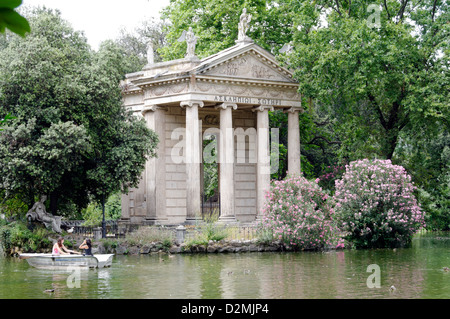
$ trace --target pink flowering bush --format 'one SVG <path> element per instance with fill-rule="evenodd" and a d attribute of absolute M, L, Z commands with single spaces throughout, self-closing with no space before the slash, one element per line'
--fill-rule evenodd
<path fill-rule="evenodd" d="M 411 241 L 412 235 L 419 229 L 425 226 L 423 212 L 420 208 L 413 193 L 414 187 L 409 176 L 403 167 L 392 164 L 390 160 L 370 160 L 366 159 L 352 162 L 346 166 L 346 171 L 341 179 L 336 181 L 334 198 L 335 204 L 336 217 L 339 222 L 339 226 L 345 233 L 345 238 L 359 248 L 377 247 L 392 247 L 403 246 Z"/>
<path fill-rule="evenodd" d="M 333 218 L 334 211 L 328 201 L 328 195 L 323 192 L 316 182 L 308 180 L 302 176 L 293 176 L 281 181 L 275 181 L 266 197 L 266 204 L 263 209 L 262 228 L 270 231 L 273 239 L 282 241 L 287 246 L 291 249 L 297 250 L 302 249 L 320 249 L 331 246 L 336 247 L 336 246 L 343 247 L 343 242 L 339 237 L 339 232 L 335 225 Z"/>
<path fill-rule="evenodd" d="M 316 181 L 323 190 L 327 190 L 333 192 L 334 192 L 335 182 L 338 179 L 340 179 L 345 171 L 345 166 L 343 165 L 336 165 L 334 166 L 328 166 L 326 167 L 323 175 L 319 176 L 316 180 Z"/>

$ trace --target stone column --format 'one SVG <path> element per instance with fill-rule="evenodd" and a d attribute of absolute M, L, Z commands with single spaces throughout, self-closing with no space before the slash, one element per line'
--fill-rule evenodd
<path fill-rule="evenodd" d="M 235 211 L 234 190 L 234 134 L 232 116 L 232 110 L 237 110 L 237 105 L 233 103 L 224 103 L 216 107 L 220 109 L 220 128 L 219 151 L 219 160 L 220 174 L 219 178 L 220 202 L 220 213 L 219 222 L 226 223 L 235 223 L 236 221 Z"/>
<path fill-rule="evenodd" d="M 159 136 L 159 142 L 157 148 L 157 157 L 149 159 L 146 164 L 146 197 L 147 207 L 146 222 L 149 224 L 158 224 L 167 221 L 166 211 L 165 176 L 165 113 L 168 109 L 155 105 L 144 106 L 142 113 L 147 123 L 147 127 L 153 130 Z"/>
<path fill-rule="evenodd" d="M 259 220 L 262 214 L 262 209 L 265 203 L 265 198 L 266 192 L 270 190 L 270 149 L 269 126 L 269 119 L 268 112 L 273 110 L 273 106 L 262 105 L 254 109 L 257 113 L 257 186 L 257 215 L 256 219 Z"/>
<path fill-rule="evenodd" d="M 186 109 L 186 142 L 185 153 L 186 173 L 187 177 L 186 184 L 186 207 L 187 211 L 186 220 L 186 224 L 194 224 L 197 220 L 201 219 L 201 196 L 200 192 L 201 186 L 200 171 L 201 149 L 199 136 L 200 134 L 199 125 L 198 108 L 204 105 L 202 101 L 192 101 L 187 101 L 181 102 L 180 106 Z"/>
<path fill-rule="evenodd" d="M 300 108 L 293 107 L 287 110 L 288 116 L 288 174 L 299 175 L 301 174 L 300 145 L 299 119 L 299 114 Z"/>

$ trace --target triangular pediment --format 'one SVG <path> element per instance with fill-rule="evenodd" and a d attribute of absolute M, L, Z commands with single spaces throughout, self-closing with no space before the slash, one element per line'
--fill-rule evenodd
<path fill-rule="evenodd" d="M 207 76 L 218 77 L 241 79 L 260 81 L 288 82 L 291 83 L 295 82 L 292 78 L 292 74 L 283 67 L 279 66 L 274 56 L 269 53 L 258 46 L 254 44 L 243 48 L 237 47 L 233 49 L 226 50 L 208 59 L 205 59 L 196 69 L 195 73 Z"/>

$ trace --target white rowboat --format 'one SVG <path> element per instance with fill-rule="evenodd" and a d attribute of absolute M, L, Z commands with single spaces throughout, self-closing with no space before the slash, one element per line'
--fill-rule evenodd
<path fill-rule="evenodd" d="M 62 268 L 75 266 L 89 268 L 102 268 L 111 266 L 114 254 L 96 254 L 92 256 L 74 255 L 56 255 L 41 253 L 26 253 L 18 255 L 20 259 L 26 259 L 30 266 L 38 268 Z"/>

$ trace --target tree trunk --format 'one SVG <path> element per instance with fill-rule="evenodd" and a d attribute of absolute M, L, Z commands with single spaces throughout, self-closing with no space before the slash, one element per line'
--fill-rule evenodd
<path fill-rule="evenodd" d="M 103 193 L 102 198 L 102 238 L 106 238 L 106 231 L 105 214 L 105 196 Z"/>
<path fill-rule="evenodd" d="M 28 209 L 31 209 L 35 203 L 35 196 L 34 192 L 32 188 L 30 188 L 28 194 Z"/>
<path fill-rule="evenodd" d="M 407 122 L 407 115 L 402 116 L 401 104 L 401 100 L 403 97 L 403 93 L 399 100 L 393 103 L 388 117 L 386 120 L 380 107 L 375 100 L 374 96 L 369 95 L 369 99 L 377 112 L 380 123 L 384 130 L 384 141 L 382 141 L 382 152 L 384 156 L 388 159 L 392 159 L 393 154 L 395 150 L 397 144 L 399 133 L 404 126 Z"/>
<path fill-rule="evenodd" d="M 384 153 L 386 157 L 386 159 L 392 159 L 393 154 L 395 150 L 397 144 L 399 132 L 396 128 L 393 128 L 386 132 L 386 138 L 385 142 Z"/>
<path fill-rule="evenodd" d="M 50 193 L 50 213 L 55 216 L 57 215 L 57 209 L 58 197 L 58 193 L 55 191 Z"/>

